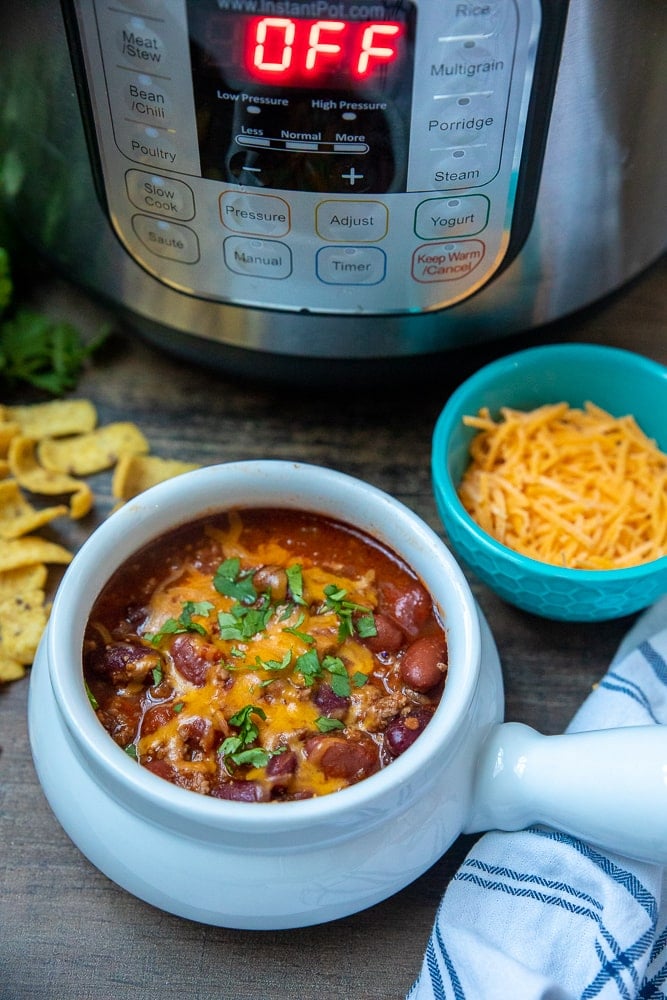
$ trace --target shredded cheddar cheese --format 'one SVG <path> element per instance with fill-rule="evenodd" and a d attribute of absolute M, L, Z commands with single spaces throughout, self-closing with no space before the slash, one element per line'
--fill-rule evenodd
<path fill-rule="evenodd" d="M 470 445 L 471 462 L 460 483 L 459 496 L 468 513 L 487 533 L 519 553 L 547 563 L 578 569 L 616 569 L 640 564 L 667 555 L 667 456 L 645 435 L 632 415 L 616 418 L 589 401 L 579 410 L 563 402 L 545 405 L 527 412 L 502 407 L 497 422 L 485 407 L 475 416 L 464 416 L 465 425 L 479 430 Z"/>

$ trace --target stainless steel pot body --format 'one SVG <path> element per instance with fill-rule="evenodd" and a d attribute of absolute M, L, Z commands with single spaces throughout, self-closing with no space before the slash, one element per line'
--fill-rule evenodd
<path fill-rule="evenodd" d="M 565 14 L 564 5 L 552 5 L 549 17 L 563 28 L 563 36 L 550 40 L 551 52 L 537 48 L 535 72 L 540 73 L 540 58 L 553 60 L 541 93 L 533 92 L 528 117 L 532 155 L 508 172 L 508 200 L 523 189 L 524 209 L 500 225 L 499 266 L 458 298 L 447 288 L 439 300 L 392 302 L 391 307 L 357 305 L 348 288 L 319 308 L 316 291 L 276 304 L 274 295 L 255 290 L 253 300 L 225 292 L 223 266 L 219 296 L 164 282 L 159 255 L 148 266 L 129 252 L 108 205 L 108 192 L 95 164 L 96 126 L 80 100 L 89 66 L 74 72 L 63 12 L 56 4 L 5 0 L 0 17 L 3 45 L 0 165 L 5 199 L 23 234 L 64 273 L 127 313 L 140 331 L 170 350 L 224 365 L 228 358 L 250 372 L 267 357 L 291 365 L 293 356 L 323 361 L 397 358 L 441 352 L 530 329 L 573 312 L 621 286 L 664 252 L 667 196 L 664 83 L 667 48 L 667 6 L 652 0 L 628 6 L 620 0 L 572 0 Z M 452 246 L 429 232 L 418 246 Z M 127 161 L 127 173 L 147 171 L 146 164 Z M 152 2 L 148 6 L 168 12 L 173 4 Z M 506 5 L 521 14 L 522 2 Z M 550 5 L 542 2 L 542 19 Z M 555 81 L 549 94 L 549 72 Z"/>

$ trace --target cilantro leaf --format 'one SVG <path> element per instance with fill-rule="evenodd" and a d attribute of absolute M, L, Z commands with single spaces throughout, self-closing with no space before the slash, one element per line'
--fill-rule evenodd
<path fill-rule="evenodd" d="M 284 669 L 290 665 L 292 656 L 292 652 L 289 648 L 284 655 L 281 661 L 273 659 L 263 660 L 258 656 L 256 658 L 256 665 L 262 669 L 268 671 L 279 671 Z"/>
<path fill-rule="evenodd" d="M 238 727 L 238 733 L 225 739 L 217 751 L 224 759 L 226 765 L 232 764 L 238 766 L 248 765 L 256 767 L 265 767 L 270 758 L 285 751 L 287 747 L 283 746 L 271 751 L 260 747 L 253 747 L 252 744 L 258 739 L 259 733 L 256 723 L 252 719 L 253 715 L 265 720 L 267 716 L 261 707 L 248 704 L 233 715 L 229 720 L 230 725 Z"/>
<path fill-rule="evenodd" d="M 96 712 L 99 707 L 99 704 L 95 696 L 89 686 L 87 682 L 85 684 L 85 688 L 88 699 L 92 707 Z"/>
<path fill-rule="evenodd" d="M 339 657 L 325 656 L 322 665 L 325 670 L 329 672 L 329 680 L 333 691 L 336 695 L 347 698 L 350 694 L 350 681 L 348 673 L 344 663 Z"/>
<path fill-rule="evenodd" d="M 239 558 L 230 558 L 221 563 L 215 573 L 213 581 L 216 591 L 243 604 L 253 604 L 257 599 L 258 595 L 253 583 L 254 571 L 246 573 L 241 573 L 240 562 Z"/>
<path fill-rule="evenodd" d="M 305 605 L 306 602 L 303 596 L 303 584 L 302 567 L 299 563 L 288 566 L 285 570 L 291 595 L 295 604 Z"/>
<path fill-rule="evenodd" d="M 315 720 L 315 724 L 318 730 L 323 733 L 345 729 L 345 725 L 338 719 L 324 716 L 320 716 Z"/>
<path fill-rule="evenodd" d="M 0 375 L 10 382 L 22 381 L 56 396 L 61 396 L 76 385 L 86 360 L 99 348 L 108 335 L 108 330 L 103 331 L 93 342 L 86 344 L 74 326 L 22 308 L 10 318 L 4 320 L 0 328 Z"/>
<path fill-rule="evenodd" d="M 295 668 L 302 675 L 307 686 L 311 686 L 317 678 L 321 677 L 323 673 L 319 658 L 316 650 L 312 649 L 305 652 L 298 657 L 296 661 Z"/>
<path fill-rule="evenodd" d="M 370 610 L 366 607 L 344 599 L 348 591 L 333 584 L 326 585 L 323 589 L 325 596 L 325 604 L 327 608 L 334 611 L 339 619 L 339 627 L 338 636 L 339 642 L 343 642 L 346 638 L 353 636 L 355 632 L 354 614 L 361 612 L 362 616 L 357 619 L 356 630 L 361 637 L 369 637 L 377 634 L 374 618 Z"/>
<path fill-rule="evenodd" d="M 271 616 L 273 610 L 269 601 L 265 599 L 258 607 L 250 607 L 236 602 L 228 612 L 218 612 L 218 622 L 221 638 L 228 640 L 236 640 L 241 641 L 249 639 L 265 629 Z"/>
<path fill-rule="evenodd" d="M 315 643 L 315 639 L 311 634 L 300 631 L 300 626 L 305 619 L 305 615 L 302 613 L 294 626 L 285 626 L 283 629 L 284 632 L 291 634 L 300 639 L 308 645 L 312 645 Z"/>
<path fill-rule="evenodd" d="M 206 630 L 202 624 L 191 619 L 194 614 L 205 618 L 214 606 L 211 602 L 203 601 L 199 602 L 187 601 L 183 603 L 181 614 L 178 619 L 172 618 L 167 619 L 156 633 L 146 633 L 144 638 L 153 645 L 158 645 L 167 635 L 180 634 L 191 632 L 206 636 Z"/>

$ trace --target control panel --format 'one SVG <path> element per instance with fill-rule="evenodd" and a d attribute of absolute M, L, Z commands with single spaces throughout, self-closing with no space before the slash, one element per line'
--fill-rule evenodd
<path fill-rule="evenodd" d="M 155 278 L 184 293 L 216 301 L 261 308 L 351 314 L 413 313 L 444 308 L 473 294 L 500 268 L 508 248 L 541 23 L 540 0 L 491 0 L 473 3 L 450 0 L 149 0 L 81 0 L 73 5 L 97 162 L 110 220 L 128 253 Z"/>

